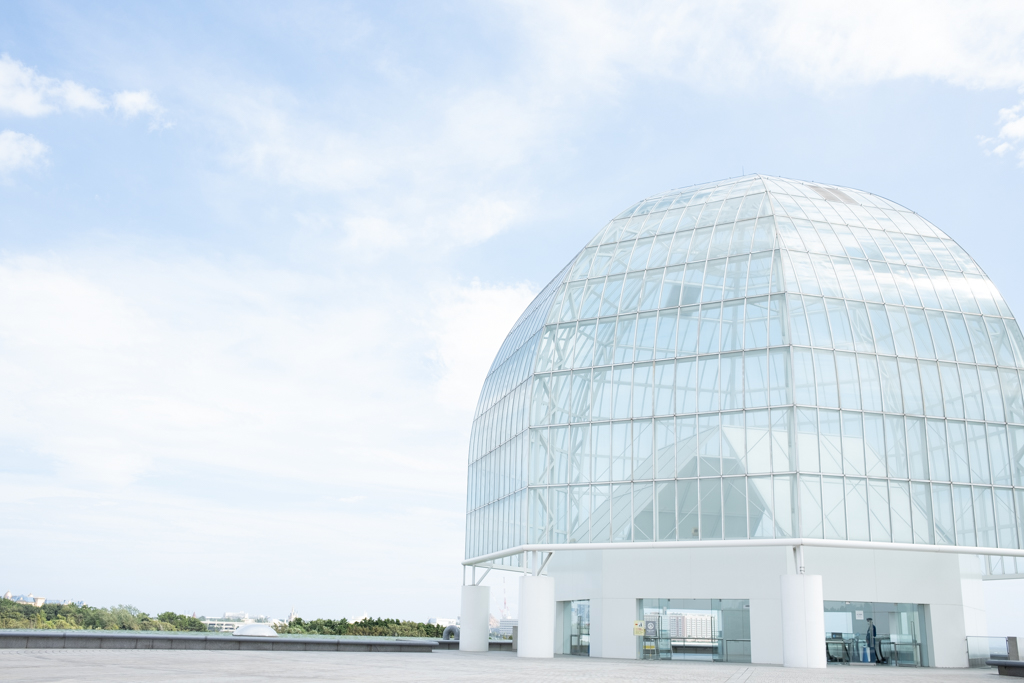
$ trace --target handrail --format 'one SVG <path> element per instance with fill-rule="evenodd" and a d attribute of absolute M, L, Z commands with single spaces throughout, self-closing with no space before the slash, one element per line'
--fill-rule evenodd
<path fill-rule="evenodd" d="M 527 544 L 467 559 L 461 563 L 466 567 L 528 552 L 582 551 L 591 550 L 684 549 L 747 547 L 815 547 L 926 552 L 948 554 L 1024 557 L 1024 550 L 1016 549 L 966 546 L 838 540 L 834 539 L 791 538 L 787 539 L 746 539 L 679 541 L 647 541 L 643 542 Z M 494 569 L 503 569 L 499 564 Z"/>

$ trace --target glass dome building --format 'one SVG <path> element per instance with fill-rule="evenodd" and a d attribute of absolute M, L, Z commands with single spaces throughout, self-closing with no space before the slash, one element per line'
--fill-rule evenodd
<path fill-rule="evenodd" d="M 1024 337 L 1005 302 L 978 264 L 945 233 L 915 213 L 884 198 L 857 190 L 764 176 L 751 176 L 661 193 L 637 203 L 611 220 L 528 306 L 501 346 L 481 390 L 470 442 L 465 555 L 469 564 L 522 569 L 529 548 L 593 548 L 599 554 L 616 547 L 672 548 L 677 554 L 702 541 L 709 547 L 779 550 L 790 539 L 802 539 L 818 553 L 828 595 L 830 565 L 848 561 L 835 553 L 921 546 L 1003 554 L 1013 574 L 1024 528 Z M 936 663 L 938 644 L 923 641 L 930 603 L 896 597 L 890 602 L 913 604 L 919 663 Z M 655 613 L 663 634 L 672 615 L 644 605 L 684 595 L 637 595 L 637 621 Z M 579 586 L 581 555 L 556 553 L 549 570 L 558 582 L 558 567 Z M 955 554 L 916 555 L 912 564 L 952 561 L 961 580 L 965 570 Z M 637 656 L 664 656 L 664 646 L 649 634 L 637 644 Z M 699 600 L 754 598 L 749 594 L 703 595 Z"/>

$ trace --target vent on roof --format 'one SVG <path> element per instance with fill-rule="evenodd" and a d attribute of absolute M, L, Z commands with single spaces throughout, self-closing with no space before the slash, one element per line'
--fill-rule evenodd
<path fill-rule="evenodd" d="M 829 201 L 837 201 L 849 204 L 856 204 L 857 202 L 840 190 L 833 188 L 827 188 L 811 184 L 807 185 L 816 192 L 821 197 Z"/>

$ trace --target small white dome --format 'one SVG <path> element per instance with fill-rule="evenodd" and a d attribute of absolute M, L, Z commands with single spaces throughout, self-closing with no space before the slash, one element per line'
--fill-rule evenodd
<path fill-rule="evenodd" d="M 243 624 L 233 632 L 233 635 L 238 636 L 278 637 L 277 633 L 269 624 L 258 623 Z"/>

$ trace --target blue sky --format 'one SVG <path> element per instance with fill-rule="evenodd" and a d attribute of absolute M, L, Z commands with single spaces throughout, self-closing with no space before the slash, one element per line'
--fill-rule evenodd
<path fill-rule="evenodd" d="M 467 441 L 480 384 L 505 333 L 534 295 L 610 217 L 647 194 L 753 172 L 846 185 L 883 195 L 922 214 L 958 241 L 981 263 L 1015 311 L 1024 310 L 1024 284 L 1019 277 L 1024 205 L 1024 7 L 1014 3 L 530 3 L 111 3 L 11 2 L 0 7 L 0 395 L 0 541 L 0 590 L 213 615 L 231 609 L 282 616 L 293 607 L 304 617 L 373 614 L 421 619 L 458 613 Z"/>

